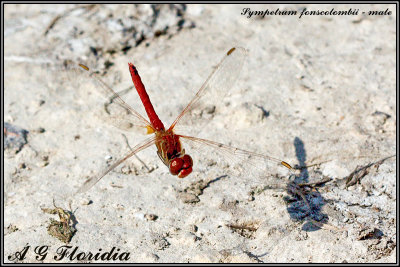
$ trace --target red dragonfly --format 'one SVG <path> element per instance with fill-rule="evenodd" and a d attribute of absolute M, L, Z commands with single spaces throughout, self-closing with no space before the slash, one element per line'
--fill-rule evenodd
<path fill-rule="evenodd" d="M 145 140 L 132 148 L 129 153 L 111 165 L 109 168 L 99 175 L 88 179 L 78 191 L 80 193 L 87 191 L 108 173 L 123 162 L 137 153 L 155 144 L 157 148 L 157 154 L 164 164 L 168 167 L 171 174 L 183 178 L 189 175 L 195 167 L 192 157 L 186 153 L 182 145 L 181 140 L 186 140 L 190 142 L 213 148 L 225 155 L 240 159 L 241 163 L 245 164 L 250 163 L 249 168 L 256 168 L 267 171 L 269 166 L 276 165 L 282 167 L 292 172 L 292 167 L 284 161 L 265 155 L 251 152 L 212 141 L 195 137 L 177 134 L 174 129 L 184 118 L 188 119 L 195 109 L 200 108 L 204 108 L 205 104 L 210 101 L 216 103 L 221 101 L 221 97 L 227 92 L 236 80 L 241 71 L 246 55 L 246 49 L 239 47 L 235 47 L 230 49 L 212 72 L 193 98 L 167 130 L 156 113 L 136 68 L 132 63 L 128 63 L 129 69 L 133 83 L 143 104 L 148 117 L 149 121 L 142 116 L 130 106 L 112 89 L 85 65 L 79 64 L 80 69 L 86 71 L 96 80 L 97 88 L 104 95 L 125 111 L 117 116 L 111 116 L 111 122 L 118 127 L 124 129 L 135 127 L 147 130 L 147 134 L 155 134 L 152 137 Z M 196 127 L 201 128 L 201 122 L 196 121 Z M 213 97 L 204 97 L 212 93 Z M 263 170 L 261 175 L 266 175 Z"/>

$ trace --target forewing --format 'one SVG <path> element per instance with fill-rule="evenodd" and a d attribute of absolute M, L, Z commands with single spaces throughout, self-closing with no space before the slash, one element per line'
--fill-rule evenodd
<path fill-rule="evenodd" d="M 85 82 L 92 83 L 95 90 L 105 99 L 103 110 L 97 113 L 102 113 L 100 116 L 102 120 L 125 131 L 137 131 L 145 134 L 151 125 L 142 115 L 141 115 L 123 100 L 120 95 L 116 92 L 99 77 L 99 74 L 89 69 L 87 66 L 70 61 L 64 61 L 61 67 L 57 69 L 57 72 L 62 73 L 61 77 L 65 77 L 69 80 L 74 80 L 78 79 L 84 85 Z M 127 89 L 133 89 L 133 85 L 132 87 Z"/>
<path fill-rule="evenodd" d="M 230 49 L 208 77 L 204 83 L 190 102 L 183 110 L 171 126 L 171 128 L 182 125 L 189 125 L 193 126 L 190 131 L 190 134 L 197 135 L 210 120 L 213 114 L 223 99 L 240 75 L 247 52 L 244 48 L 238 47 Z"/>

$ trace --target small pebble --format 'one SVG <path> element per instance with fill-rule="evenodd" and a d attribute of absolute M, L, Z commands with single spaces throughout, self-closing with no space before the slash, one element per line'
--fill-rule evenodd
<path fill-rule="evenodd" d="M 49 162 L 48 161 L 44 161 L 40 163 L 39 166 L 40 167 L 45 167 L 49 165 Z"/>
<path fill-rule="evenodd" d="M 194 194 L 182 192 L 182 193 L 179 194 L 180 199 L 185 203 L 196 203 L 200 201 L 200 199 Z"/>
<path fill-rule="evenodd" d="M 147 220 L 154 221 L 158 218 L 158 216 L 154 214 L 146 214 L 145 217 Z"/>
<path fill-rule="evenodd" d="M 198 228 L 196 225 L 192 224 L 191 226 L 190 224 L 190 231 L 193 232 L 197 232 Z"/>
<path fill-rule="evenodd" d="M 4 148 L 11 151 L 15 154 L 17 154 L 27 142 L 27 136 L 29 132 L 26 130 L 19 127 L 6 122 L 4 122 L 4 130 L 3 128 L 4 136 Z"/>
<path fill-rule="evenodd" d="M 82 200 L 81 204 L 84 205 L 89 205 L 93 203 L 93 201 L 88 199 L 83 199 L 85 200 Z"/>

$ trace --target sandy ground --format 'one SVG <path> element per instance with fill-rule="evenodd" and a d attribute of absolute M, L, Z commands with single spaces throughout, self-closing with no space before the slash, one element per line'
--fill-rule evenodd
<path fill-rule="evenodd" d="M 8 147 L 4 151 L 4 252 L 6 262 L 72 262 L 103 261 L 85 258 L 89 254 L 109 252 L 115 256 L 111 261 L 130 262 L 373 262 L 395 263 L 396 259 L 396 104 L 395 100 L 396 78 L 396 10 L 394 5 L 237 5 L 138 6 L 130 5 L 83 6 L 61 5 L 5 5 L 4 76 L 4 121 L 27 131 L 26 138 L 18 130 L 7 129 Z M 137 133 L 125 133 L 105 123 L 104 99 L 98 97 L 93 86 L 79 78 L 63 74 L 59 67 L 67 60 L 80 61 L 100 71 L 100 76 L 117 91 L 124 91 L 123 98 L 143 115 L 144 111 L 130 81 L 127 62 L 135 62 L 159 116 L 167 124 L 172 122 L 226 52 L 233 46 L 242 46 L 249 51 L 240 77 L 224 99 L 209 99 L 219 104 L 198 136 L 248 150 L 283 159 L 294 166 L 311 166 L 297 171 L 296 177 L 278 176 L 278 170 L 273 168 L 257 177 L 252 165 L 219 153 L 205 147 L 186 148 L 195 161 L 193 174 L 184 179 L 173 177 L 157 156 L 155 146 L 141 152 L 111 172 L 85 194 L 72 195 L 86 179 L 100 173 L 145 137 Z M 357 16 L 288 16 L 278 15 L 254 16 L 241 15 L 244 8 L 255 10 L 339 10 L 360 9 Z M 74 232 L 69 244 L 72 255 L 59 259 L 69 233 L 59 233 L 60 229 Z M 389 9 L 390 15 L 367 15 L 370 10 L 383 11 Z M 244 167 L 244 171 L 234 172 L 232 166 Z M 272 176 L 281 183 L 271 187 Z M 53 210 L 53 198 L 58 209 Z M 19 137 L 20 147 L 14 146 Z"/>

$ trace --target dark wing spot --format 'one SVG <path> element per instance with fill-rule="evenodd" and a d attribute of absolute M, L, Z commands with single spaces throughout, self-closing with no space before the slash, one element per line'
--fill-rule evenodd
<path fill-rule="evenodd" d="M 231 48 L 227 53 L 227 55 L 229 55 L 237 48 Z"/>

